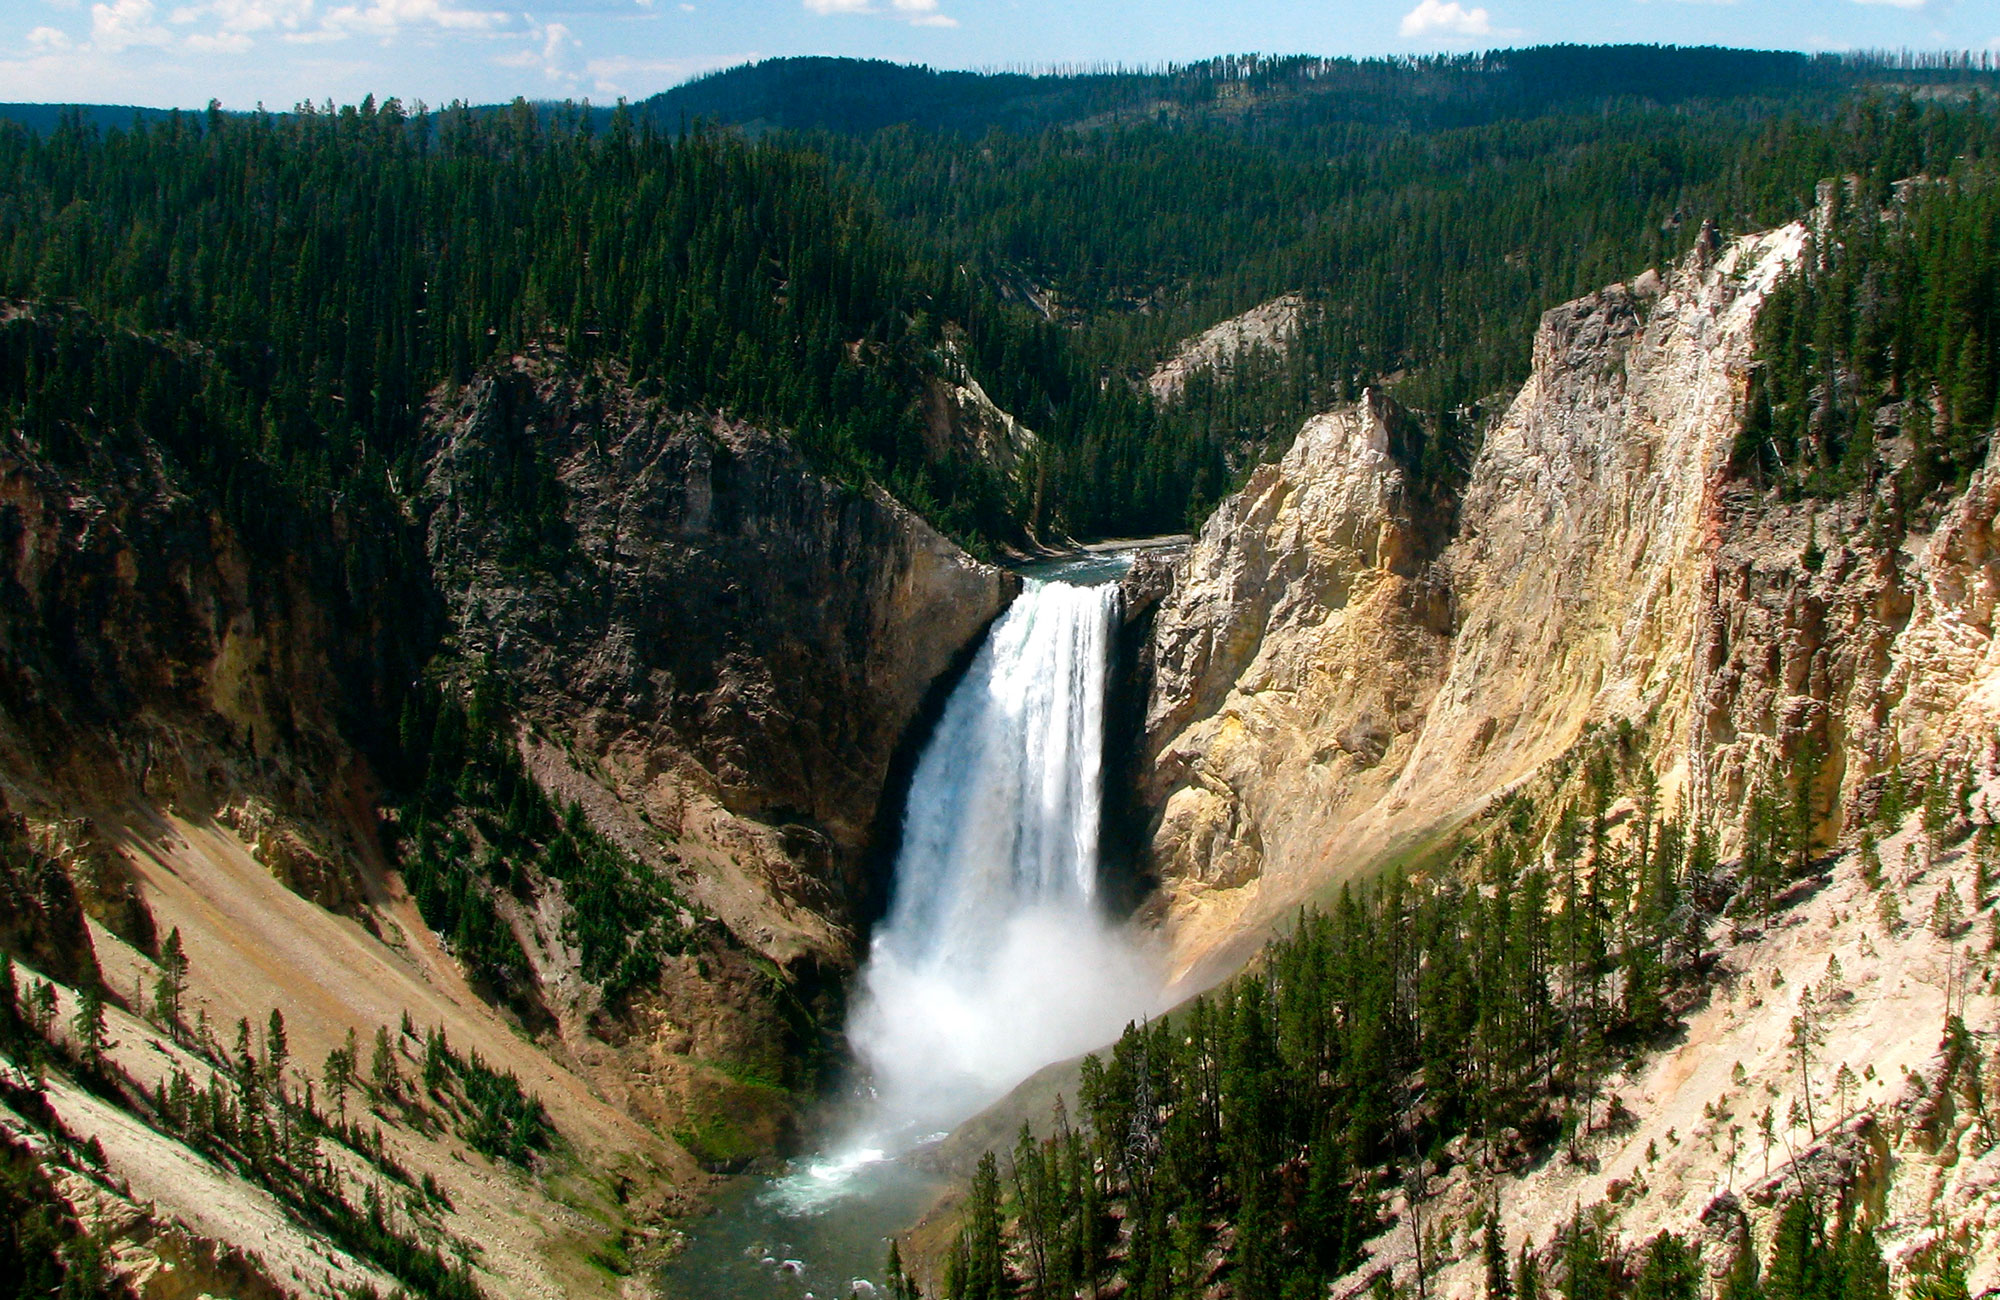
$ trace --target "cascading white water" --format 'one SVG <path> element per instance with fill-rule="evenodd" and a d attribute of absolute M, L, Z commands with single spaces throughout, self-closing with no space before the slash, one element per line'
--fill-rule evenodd
<path fill-rule="evenodd" d="M 1104 1044 L 1132 1017 L 1152 1012 L 1161 984 L 1157 964 L 1124 928 L 1104 917 L 1097 897 L 1105 706 L 1118 595 L 1117 586 L 1031 582 L 994 628 L 952 696 L 912 778 L 890 912 L 875 935 L 848 1033 L 876 1085 L 878 1133 L 950 1127 L 1043 1065 Z"/>

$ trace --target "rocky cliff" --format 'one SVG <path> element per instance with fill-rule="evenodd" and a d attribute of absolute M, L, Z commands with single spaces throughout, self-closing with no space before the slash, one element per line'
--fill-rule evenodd
<path fill-rule="evenodd" d="M 1963 1252 L 1973 1294 L 2000 1278 L 2000 1159 L 1982 1089 L 2000 1027 L 1985 958 L 1993 831 L 1964 838 L 1991 820 L 2000 683 L 1993 633 L 2000 467 L 1990 460 L 1964 487 L 1905 502 L 1891 473 L 1844 499 L 1788 499 L 1735 470 L 1759 307 L 1807 242 L 1797 225 L 1720 246 L 1708 239 L 1683 266 L 1552 309 L 1540 322 L 1531 377 L 1488 433 L 1462 490 L 1447 502 L 1419 503 L 1396 408 L 1379 394 L 1307 422 L 1291 451 L 1219 508 L 1178 570 L 1155 623 L 1147 730 L 1158 917 L 1190 985 L 1228 973 L 1295 907 L 1387 864 L 1437 876 L 1457 848 L 1520 809 L 1560 807 L 1603 743 L 1641 754 L 1645 776 L 1601 821 L 1615 843 L 1655 812 L 1709 833 L 1725 865 L 1687 917 L 1720 908 L 1761 817 L 1781 806 L 1803 848 L 1799 878 L 1768 917 L 1745 905 L 1705 919 L 1698 940 L 1714 967 L 1687 995 L 1675 1035 L 1633 1048 L 1606 1080 L 1608 1115 L 1544 1159 L 1458 1140 L 1401 1185 L 1361 1266 L 1333 1294 L 1359 1297 L 1388 1276 L 1423 1295 L 1484 1295 L 1483 1222 L 1495 1213 L 1505 1256 L 1550 1243 L 1579 1208 L 1633 1249 L 1664 1228 L 1693 1240 L 1713 1286 L 1746 1236 L 1769 1243 L 1780 1207 L 1803 1190 L 1839 1195 L 1875 1228 L 1899 1287 L 1945 1243 Z M 1929 781 L 1923 815 L 1908 814 L 1912 777 Z M 1885 435 L 1875 452 L 1891 468 L 1908 452 Z"/>
<path fill-rule="evenodd" d="M 218 1151 L 162 1113 L 110 1100 L 168 1096 L 176 1074 L 221 1079 L 245 1051 L 263 1063 L 272 1116 L 316 1104 L 366 1126 L 318 1139 L 348 1198 L 394 1205 L 384 1222 L 465 1255 L 490 1295 L 614 1293 L 709 1184 L 696 1159 L 748 1160 L 782 1139 L 796 1097 L 765 1058 L 807 1048 L 837 1007 L 856 922 L 868 916 L 881 813 L 932 699 L 1013 592 L 1012 577 L 976 562 L 886 495 L 829 481 L 773 433 L 670 411 L 552 353 L 510 360 L 432 402 L 421 460 L 386 518 L 331 501 L 324 515 L 278 520 L 216 509 L 141 427 L 61 457 L 16 434 L 0 450 L 0 795 L 0 882 L 13 904 L 0 944 L 21 966 L 22 989 L 51 981 L 44 1028 L 60 1058 L 85 1050 L 72 1027 L 87 989 L 105 994 L 107 1087 L 0 1079 L 0 1129 L 39 1153 L 69 1213 L 111 1248 L 114 1274 L 150 1294 L 279 1294 L 412 1284 L 408 1250 L 304 1216 L 251 1134 Z M 581 970 L 572 896 L 522 868 L 502 870 L 487 809 L 463 820 L 496 877 L 488 907 L 525 947 L 544 1024 L 501 1004 L 468 960 L 468 931 L 440 934 L 405 887 L 382 829 L 398 702 L 427 661 L 430 691 L 452 697 L 476 681 L 504 705 L 511 740 L 538 787 L 688 905 L 677 953 L 612 1008 Z M 550 1133 L 511 1147 L 469 1118 L 514 1085 L 546 1110 Z M 179 959 L 185 980 L 168 1015 L 159 990 Z M 42 329 L 34 312 L 16 311 L 6 328 Z"/>
<path fill-rule="evenodd" d="M 1449 510 L 1413 511 L 1390 404 L 1377 397 L 1310 421 L 1282 463 L 1265 467 L 1205 525 L 1158 617 L 1148 730 L 1161 910 L 1187 972 L 1339 880 L 1392 859 L 1417 860 L 1480 807 L 1571 747 L 1594 723 L 1642 727 L 1666 804 L 1685 807 L 1733 843 L 1750 792 L 1802 780 L 1812 789 L 1819 842 L 1830 842 L 1878 772 L 1915 761 L 1992 718 L 1993 468 L 1926 520 L 1895 501 L 1893 482 L 1852 499 L 1816 504 L 1780 502 L 1730 474 L 1759 304 L 1805 243 L 1794 225 L 1718 248 L 1709 242 L 1663 279 L 1654 273 L 1549 311 L 1536 338 L 1533 374 L 1486 437 L 1463 491 Z"/>
<path fill-rule="evenodd" d="M 689 888 L 753 945 L 782 962 L 810 948 L 841 963 L 849 959 L 847 927 L 871 905 L 870 850 L 893 766 L 931 692 L 1019 589 L 1013 574 L 977 562 L 879 489 L 846 487 L 815 473 L 781 437 L 727 420 L 682 415 L 588 376 L 548 353 L 489 372 L 436 413 L 418 500 L 459 657 L 491 663 L 511 682 L 537 734 L 527 742 L 551 785 L 576 790 L 605 832 L 649 861 L 695 863 Z M 520 447 L 534 448 L 563 503 L 551 562 L 525 565 L 510 553 L 512 523 L 470 503 L 464 481 Z"/>

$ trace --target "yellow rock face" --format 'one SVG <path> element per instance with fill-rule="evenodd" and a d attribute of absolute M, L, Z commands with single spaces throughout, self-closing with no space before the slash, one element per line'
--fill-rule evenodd
<path fill-rule="evenodd" d="M 1990 630 L 2000 575 L 1991 526 L 2000 504 L 2000 469 L 1989 467 L 1923 532 L 1892 540 L 1867 529 L 1875 497 L 1785 506 L 1729 474 L 1762 301 L 1805 246 L 1805 229 L 1793 224 L 1549 311 L 1538 330 L 1533 373 L 1486 439 L 1457 502 L 1421 501 L 1399 453 L 1402 413 L 1378 394 L 1308 421 L 1290 452 L 1217 510 L 1188 554 L 1155 623 L 1155 674 L 1148 718 L 1155 859 L 1164 881 L 1158 912 L 1191 983 L 1221 974 L 1266 925 L 1362 870 L 1415 854 L 1574 744 L 1587 725 L 1625 720 L 1647 728 L 1664 797 L 1730 837 L 1747 791 L 1812 745 L 1824 756 L 1815 790 L 1827 838 L 1862 780 L 1989 722 L 2000 699 Z"/>

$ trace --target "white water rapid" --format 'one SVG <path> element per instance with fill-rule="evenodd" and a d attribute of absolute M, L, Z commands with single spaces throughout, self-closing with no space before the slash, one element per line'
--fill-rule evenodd
<path fill-rule="evenodd" d="M 1045 1064 L 1104 1045 L 1132 1018 L 1154 1012 L 1162 984 L 1158 963 L 1126 928 L 1103 915 L 1098 882 L 1105 710 L 1118 592 L 1115 582 L 1090 587 L 1032 580 L 991 632 L 949 702 L 914 771 L 890 910 L 874 937 L 848 1036 L 877 1090 L 868 1146 L 892 1148 L 967 1118 Z"/>

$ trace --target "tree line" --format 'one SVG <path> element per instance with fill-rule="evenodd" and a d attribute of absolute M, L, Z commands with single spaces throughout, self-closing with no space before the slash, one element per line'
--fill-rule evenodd
<path fill-rule="evenodd" d="M 942 1268 L 945 1300 L 1121 1295 L 1150 1300 L 1202 1295 L 1219 1282 L 1240 1300 L 1302 1300 L 1367 1263 L 1362 1246 L 1397 1223 L 1388 1211 L 1398 1191 L 1419 1280 L 1437 1267 L 1442 1241 L 1423 1215 L 1429 1182 L 1458 1161 L 1496 1172 L 1523 1168 L 1558 1149 L 1583 1160 L 1590 1137 L 1630 1118 L 1602 1081 L 1664 1040 L 1702 993 L 1716 958 L 1706 937 L 1718 916 L 1757 926 L 1788 904 L 1790 887 L 1826 869 L 1813 840 L 1811 750 L 1753 774 L 1753 799 L 1764 809 L 1739 859 L 1720 863 L 1707 833 L 1679 817 L 1660 817 L 1640 730 L 1600 728 L 1533 787 L 1499 800 L 1460 848 L 1419 869 L 1352 886 L 1269 945 L 1251 971 L 1167 1017 L 1129 1027 L 1107 1055 L 1083 1061 L 1074 1122 L 1061 1102 L 1041 1138 L 1024 1126 L 1007 1161 L 988 1153 L 971 1179 L 959 1233 Z M 1488 1300 L 1616 1300 L 1701 1295 L 1691 1243 L 1670 1234 L 1628 1249 L 1588 1210 L 1512 1261 L 1497 1243 L 1497 1207 L 1483 1207 Z M 1887 1271 L 1858 1206 L 1800 1174 L 1771 1243 L 1735 1242 L 1727 1300 L 1887 1297 Z M 1924 858 L 1972 834 L 1973 760 L 1957 754 L 1917 774 L 1885 773 L 1860 828 L 1864 878 L 1879 892 L 1881 925 L 1894 932 L 1916 919 L 1955 942 L 1994 900 L 1995 834 L 1979 830 L 1971 898 L 1947 881 L 1928 918 L 1904 918 L 1873 846 L 1914 818 L 1912 852 Z M 1768 1153 L 1796 1129 L 1815 1137 L 1848 1119 L 1859 1080 L 1845 1063 L 1831 1071 L 1821 1008 L 1842 976 L 1830 965 L 1822 997 L 1806 989 L 1790 1025 L 1786 1053 L 1801 1082 L 1789 1113 L 1748 1117 Z M 1961 1021 L 1946 1025 L 1946 1087 L 1981 1096 L 1977 1060 Z M 1929 1263 L 1939 1289 L 1915 1295 L 1964 1297 L 1963 1247 L 1942 1238 Z M 1734 1115 L 1710 1112 L 1706 1137 L 1734 1168 L 1752 1137 Z M 895 1260 L 891 1286 L 916 1294 Z"/>
<path fill-rule="evenodd" d="M 68 337 L 3 360 L 12 420 L 58 454 L 126 422 L 186 443 L 188 460 L 239 512 L 281 529 L 291 501 L 388 495 L 412 482 L 428 400 L 492 360 L 544 341 L 680 407 L 727 411 L 783 429 L 829 474 L 883 484 L 970 544 L 1179 527 L 1196 518 L 1315 411 L 1385 383 L 1430 419 L 1442 444 L 1429 472 L 1449 479 L 1477 447 L 1479 416 L 1521 381 L 1541 310 L 1684 252 L 1707 217 L 1734 231 L 1800 216 L 1827 175 L 1942 176 L 1994 155 L 1991 99 L 1841 98 L 1841 79 L 1768 74 L 1756 94 L 1652 100 L 1635 93 L 1420 121 L 1333 112 L 1339 97 L 1307 96 L 1281 130 L 1257 114 L 1148 117 L 968 135 L 903 126 L 858 133 L 665 131 L 648 112 L 547 108 L 408 110 L 396 101 L 257 115 L 178 115 L 105 132 L 79 118 L 42 135 L 0 126 L 0 295 L 83 308 Z M 1161 406 L 1136 383 L 1182 336 L 1286 291 L 1310 302 L 1292 346 Z M 964 369 L 1041 437 L 1017 477 L 927 445 L 923 393 Z M 485 485 L 495 511 L 523 516 L 523 560 L 541 556 L 554 485 L 531 455 Z M 1613 86 L 1632 51 L 1543 52 L 1583 81 Z M 1956 331 L 1952 383 L 1990 386 L 1990 348 Z M 1686 86 L 1731 52 L 1677 54 Z M 118 331 L 180 343 L 151 358 Z M 1308 82 L 1304 65 L 1242 75 Z"/>

